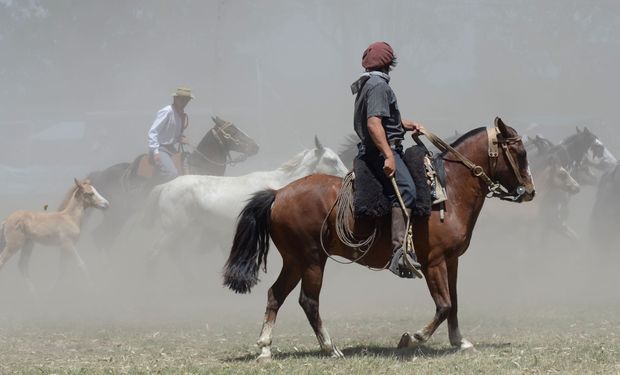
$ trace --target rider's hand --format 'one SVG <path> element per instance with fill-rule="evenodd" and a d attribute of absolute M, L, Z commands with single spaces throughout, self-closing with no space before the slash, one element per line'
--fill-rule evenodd
<path fill-rule="evenodd" d="M 161 159 L 160 155 L 161 154 L 157 153 L 153 155 L 153 158 L 156 163 L 159 163 Z"/>
<path fill-rule="evenodd" d="M 414 121 L 402 119 L 401 121 L 406 130 L 411 131 L 414 133 L 411 135 L 418 135 L 420 134 L 420 130 L 424 129 L 424 128 L 421 124 Z"/>
<path fill-rule="evenodd" d="M 393 176 L 395 172 L 395 159 L 393 153 L 388 154 L 385 158 L 383 169 L 384 173 L 389 177 Z"/>
<path fill-rule="evenodd" d="M 184 135 L 182 135 L 180 141 L 181 144 L 183 144 L 187 145 L 188 143 L 187 137 Z"/>

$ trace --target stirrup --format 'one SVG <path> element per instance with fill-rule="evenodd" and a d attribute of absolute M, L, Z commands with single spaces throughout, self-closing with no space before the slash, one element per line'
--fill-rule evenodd
<path fill-rule="evenodd" d="M 422 278 L 422 274 L 420 271 L 421 265 L 417 261 L 417 260 L 408 255 L 404 254 L 402 247 L 395 251 L 392 255 L 391 261 L 389 266 L 389 270 L 396 275 L 402 278 Z M 405 256 L 409 257 L 405 260 Z M 408 263 L 413 267 L 409 267 Z"/>

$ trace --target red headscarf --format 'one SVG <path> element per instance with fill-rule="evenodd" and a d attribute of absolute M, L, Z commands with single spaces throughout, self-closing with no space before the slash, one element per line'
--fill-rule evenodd
<path fill-rule="evenodd" d="M 388 43 L 384 42 L 374 42 L 364 51 L 362 59 L 362 66 L 367 70 L 375 70 L 380 69 L 390 64 L 394 57 L 394 53 L 392 47 Z"/>

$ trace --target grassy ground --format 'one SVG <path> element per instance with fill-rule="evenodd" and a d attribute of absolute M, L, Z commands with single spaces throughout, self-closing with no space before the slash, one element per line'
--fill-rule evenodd
<path fill-rule="evenodd" d="M 383 315 L 360 314 L 331 317 L 326 322 L 334 339 L 347 358 L 339 360 L 322 357 L 318 351 L 318 346 L 307 322 L 300 317 L 284 318 L 275 326 L 273 350 L 274 361 L 264 364 L 253 362 L 258 352 L 254 344 L 260 327 L 258 321 L 247 322 L 240 320 L 213 327 L 199 322 L 154 324 L 145 322 L 65 324 L 3 324 L 0 330 L 0 373 L 65 374 L 97 373 L 228 374 L 409 374 L 528 373 L 620 374 L 620 320 L 617 308 L 613 311 L 600 310 L 594 315 L 590 312 L 545 311 L 499 314 L 484 313 L 461 316 L 463 334 L 477 346 L 475 350 L 457 352 L 449 346 L 444 324 L 429 343 L 418 348 L 399 351 L 394 348 L 405 327 L 418 328 L 425 322 L 421 319 L 429 314 L 407 311 Z"/>

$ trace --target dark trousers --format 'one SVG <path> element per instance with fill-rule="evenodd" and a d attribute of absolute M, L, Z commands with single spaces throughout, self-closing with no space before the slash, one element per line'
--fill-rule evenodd
<path fill-rule="evenodd" d="M 413 179 L 403 159 L 402 149 L 393 149 L 395 158 L 396 171 L 394 176 L 404 203 L 407 208 L 413 208 L 415 203 L 416 194 L 416 190 Z M 393 207 L 401 207 L 390 180 L 384 173 L 383 168 L 385 159 L 381 153 L 369 152 L 358 155 L 358 157 L 363 158 L 371 168 L 373 173 L 382 185 L 384 195 L 388 197 Z"/>

